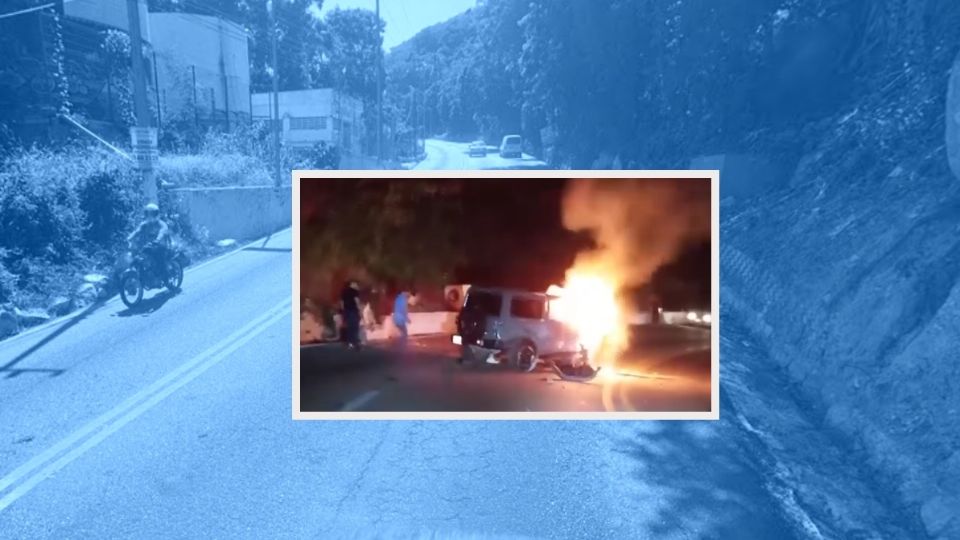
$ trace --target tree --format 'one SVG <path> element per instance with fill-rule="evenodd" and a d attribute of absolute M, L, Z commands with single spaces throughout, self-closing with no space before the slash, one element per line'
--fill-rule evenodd
<path fill-rule="evenodd" d="M 272 90 L 271 14 L 268 8 L 273 7 L 277 30 L 277 37 L 279 86 L 281 91 L 329 86 L 330 81 L 323 64 L 324 42 L 323 22 L 316 16 L 322 5 L 322 0 L 151 0 L 148 4 L 152 11 L 177 11 L 219 17 L 243 25 L 250 39 L 251 92 L 266 92 Z"/>
<path fill-rule="evenodd" d="M 461 180 L 332 180 L 326 179 L 321 181 L 304 181 L 301 188 L 302 218 L 301 240 L 303 247 L 302 263 L 306 272 L 330 280 L 337 276 L 365 274 L 378 281 L 408 283 L 434 282 L 440 284 L 460 260 L 461 228 L 457 226 L 460 209 Z"/>
<path fill-rule="evenodd" d="M 324 21 L 326 27 L 324 63 L 334 87 L 338 91 L 359 98 L 363 103 L 365 147 L 372 148 L 376 141 L 377 65 L 382 53 L 382 34 L 385 24 L 372 11 L 359 9 L 334 9 L 327 14 Z"/>

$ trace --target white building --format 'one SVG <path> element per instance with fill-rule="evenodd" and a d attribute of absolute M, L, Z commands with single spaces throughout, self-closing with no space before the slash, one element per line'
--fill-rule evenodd
<path fill-rule="evenodd" d="M 361 156 L 361 133 L 363 106 L 361 101 L 330 88 L 279 92 L 278 106 L 280 118 L 282 122 L 282 143 L 287 145 L 305 147 L 321 142 L 338 147 L 343 157 L 348 159 L 352 156 Z M 253 120 L 269 121 L 273 115 L 273 93 L 259 93 L 251 95 Z"/>
<path fill-rule="evenodd" d="M 118 29 L 127 32 L 129 28 L 129 21 L 126 0 L 85 0 L 63 2 L 63 12 L 65 16 L 79 20 L 91 22 L 106 27 Z M 138 0 L 139 12 L 139 18 L 142 39 L 149 43 L 151 39 L 146 0 Z"/>
<path fill-rule="evenodd" d="M 215 17 L 184 13 L 149 13 L 152 42 L 156 57 L 161 121 L 165 124 L 171 121 L 195 122 L 201 126 L 218 125 L 229 128 L 239 122 L 248 122 L 250 118 L 250 76 L 247 34 L 241 25 Z"/>

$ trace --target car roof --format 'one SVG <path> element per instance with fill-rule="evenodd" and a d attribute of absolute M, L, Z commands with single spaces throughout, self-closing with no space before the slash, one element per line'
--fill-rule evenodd
<path fill-rule="evenodd" d="M 481 292 L 517 296 L 521 295 L 528 296 L 534 296 L 546 298 L 557 298 L 542 291 L 534 291 L 516 288 L 484 287 L 471 286 L 467 293 L 468 294 L 475 292 Z"/>

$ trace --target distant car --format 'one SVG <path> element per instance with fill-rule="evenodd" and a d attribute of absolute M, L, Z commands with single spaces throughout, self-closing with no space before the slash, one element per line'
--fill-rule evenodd
<path fill-rule="evenodd" d="M 518 135 L 508 135 L 503 138 L 499 150 L 499 155 L 504 158 L 518 158 L 522 156 L 522 138 Z"/>
<path fill-rule="evenodd" d="M 471 287 L 467 293 L 463 308 L 457 318 L 457 332 L 452 339 L 453 343 L 461 346 L 460 363 L 486 360 L 490 363 L 507 364 L 522 371 L 532 371 L 540 361 L 551 361 L 559 366 L 584 366 L 589 360 L 587 351 L 580 342 L 578 333 L 574 329 L 550 316 L 551 299 L 557 298 L 544 293 L 509 289 Z"/>
<path fill-rule="evenodd" d="M 485 157 L 487 152 L 487 147 L 483 141 L 475 141 L 469 145 L 468 151 L 469 157 Z"/>

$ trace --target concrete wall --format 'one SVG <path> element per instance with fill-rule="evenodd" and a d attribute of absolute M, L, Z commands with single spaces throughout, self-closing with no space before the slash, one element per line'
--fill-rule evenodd
<path fill-rule="evenodd" d="M 456 333 L 456 312 L 411 312 L 410 317 L 410 323 L 407 328 L 409 335 L 452 334 Z M 392 321 L 392 317 L 387 317 L 379 330 L 368 334 L 368 339 L 383 339 L 397 336 L 399 333 Z"/>
<path fill-rule="evenodd" d="M 456 322 L 457 312 L 448 311 L 444 312 L 410 312 L 410 323 L 408 327 L 408 334 L 412 336 L 419 335 L 432 335 L 441 334 L 452 335 L 456 333 Z M 310 343 L 321 339 L 323 335 L 322 325 L 309 313 L 301 313 L 300 343 Z M 377 329 L 371 332 L 367 332 L 366 337 L 367 341 L 379 341 L 397 337 L 399 333 L 392 321 L 392 317 L 388 315 Z M 686 316 L 688 312 L 663 312 L 663 322 L 668 325 L 691 325 Z M 645 325 L 651 322 L 649 313 L 638 313 L 630 318 L 630 325 Z M 710 325 L 700 325 L 706 328 Z"/>
<path fill-rule="evenodd" d="M 130 28 L 126 0 L 85 0 L 64 2 L 63 9 L 66 16 L 97 23 L 127 32 Z M 149 23 L 146 0 L 138 0 L 140 26 L 142 39 L 151 42 L 151 29 Z"/>
<path fill-rule="evenodd" d="M 267 187 L 187 188 L 171 190 L 181 211 L 187 214 L 191 225 L 198 236 L 214 241 L 225 239 L 254 239 L 291 226 L 291 188 L 286 186 L 281 188 Z"/>
<path fill-rule="evenodd" d="M 456 312 L 411 312 L 410 317 L 410 323 L 408 327 L 408 335 L 414 336 L 419 335 L 427 335 L 444 334 L 453 335 L 456 331 Z M 323 326 L 311 313 L 301 312 L 300 335 L 300 343 L 309 343 L 321 340 L 323 336 Z M 366 333 L 366 340 L 371 341 L 381 341 L 397 337 L 399 333 L 392 321 L 392 316 L 387 316 L 382 324 L 373 331 Z"/>
<path fill-rule="evenodd" d="M 244 29 L 237 24 L 214 17 L 182 13 L 151 13 L 149 18 L 157 60 L 157 71 L 163 112 L 166 121 L 179 115 L 186 115 L 185 119 L 192 120 L 195 94 L 198 113 L 202 118 L 212 114 L 215 118 L 229 111 L 233 121 L 237 117 L 250 118 L 250 79 L 248 43 Z M 194 75 L 196 84 L 194 93 Z"/>

